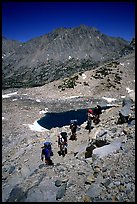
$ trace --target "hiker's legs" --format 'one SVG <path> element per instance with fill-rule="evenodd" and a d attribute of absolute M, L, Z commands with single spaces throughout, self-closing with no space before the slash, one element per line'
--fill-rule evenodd
<path fill-rule="evenodd" d="M 49 158 L 45 158 L 45 162 L 48 166 L 49 164 Z"/>
<path fill-rule="evenodd" d="M 65 149 L 64 144 L 61 144 L 60 147 L 60 157 L 62 155 L 64 158 L 65 154 Z"/>
<path fill-rule="evenodd" d="M 65 155 L 66 153 L 67 155 L 67 145 L 68 147 L 67 142 L 64 146 Z"/>
<path fill-rule="evenodd" d="M 48 165 L 53 165 L 53 163 L 51 159 L 49 158 L 45 158 L 45 163 Z"/>
<path fill-rule="evenodd" d="M 67 147 L 65 147 L 65 154 L 67 154 Z"/>
<path fill-rule="evenodd" d="M 99 115 L 95 115 L 93 122 L 95 123 L 96 126 L 100 121 L 99 116 Z"/>
<path fill-rule="evenodd" d="M 91 120 L 88 120 L 88 122 L 89 134 L 91 131 L 91 127 L 92 123 Z"/>
<path fill-rule="evenodd" d="M 71 140 L 75 140 L 75 135 L 74 131 L 71 131 L 70 141 Z"/>
<path fill-rule="evenodd" d="M 76 131 L 73 131 L 72 134 L 72 140 L 77 140 L 76 135 Z"/>
<path fill-rule="evenodd" d="M 76 131 L 74 134 L 74 140 L 77 140 L 76 135 Z"/>

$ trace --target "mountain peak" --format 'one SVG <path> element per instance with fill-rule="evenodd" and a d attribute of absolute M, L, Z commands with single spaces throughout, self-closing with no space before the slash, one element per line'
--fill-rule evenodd
<path fill-rule="evenodd" d="M 66 28 L 62 27 L 57 29 L 50 33 L 33 39 L 23 44 L 18 43 L 14 41 L 7 40 L 3 40 L 2 45 L 3 60 L 2 61 L 3 77 L 3 86 L 17 86 L 22 86 L 26 85 L 30 86 L 40 84 L 47 83 L 51 81 L 57 80 L 63 77 L 69 76 L 75 73 L 82 71 L 90 70 L 102 63 L 111 60 L 118 58 L 124 54 L 126 45 L 126 54 L 128 51 L 128 42 L 116 38 L 110 37 L 106 35 L 102 35 L 100 31 L 94 27 L 90 27 L 83 24 L 78 27 L 74 28 Z M 12 69 L 12 74 L 8 71 Z M 16 72 L 13 72 L 15 68 Z M 24 85 L 24 80 L 26 82 Z"/>

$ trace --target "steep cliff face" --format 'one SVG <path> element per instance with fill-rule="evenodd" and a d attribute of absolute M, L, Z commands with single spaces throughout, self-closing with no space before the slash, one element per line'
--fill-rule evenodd
<path fill-rule="evenodd" d="M 125 54 L 129 53 L 132 49 L 128 42 L 120 38 L 116 38 L 105 35 L 95 28 L 82 25 L 80 27 L 67 29 L 61 28 L 57 29 L 50 33 L 33 39 L 25 43 L 13 42 L 6 39 L 2 39 L 2 51 L 3 55 L 2 62 L 2 70 L 3 88 L 16 87 L 29 87 L 41 85 L 73 74 L 84 70 L 90 70 L 97 66 L 101 63 L 118 58 Z"/>

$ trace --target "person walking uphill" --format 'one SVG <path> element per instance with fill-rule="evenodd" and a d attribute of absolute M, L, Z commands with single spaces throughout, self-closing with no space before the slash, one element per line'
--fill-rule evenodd
<path fill-rule="evenodd" d="M 100 121 L 100 114 L 102 114 L 102 109 L 100 105 L 97 105 L 94 110 L 94 117 L 93 121 L 95 124 L 96 126 Z"/>
<path fill-rule="evenodd" d="M 77 124 L 77 120 L 72 120 L 70 121 L 70 125 L 71 133 L 70 140 L 77 140 L 76 136 Z"/>
<path fill-rule="evenodd" d="M 60 157 L 62 155 L 64 158 L 65 154 L 67 154 L 67 145 L 68 147 L 67 140 L 67 133 L 65 132 L 61 132 L 58 136 L 58 146 L 60 149 L 58 152 L 58 153 Z"/>
<path fill-rule="evenodd" d="M 94 119 L 93 110 L 91 109 L 89 109 L 87 115 L 88 116 L 86 129 L 90 130 L 89 131 L 89 134 L 91 132 L 92 120 Z"/>
<path fill-rule="evenodd" d="M 51 146 L 51 142 L 45 142 L 43 148 L 42 146 L 41 158 L 42 162 L 45 156 L 45 163 L 48 165 L 53 165 L 53 163 L 51 159 L 51 156 L 53 156 L 53 154 Z"/>

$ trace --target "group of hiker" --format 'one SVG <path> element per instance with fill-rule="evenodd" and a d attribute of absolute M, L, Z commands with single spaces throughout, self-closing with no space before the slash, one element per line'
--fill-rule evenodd
<path fill-rule="evenodd" d="M 101 113 L 101 106 L 97 105 L 98 106 L 94 108 L 94 112 L 92 109 L 88 109 L 87 116 L 87 124 L 86 129 L 90 130 L 89 131 L 90 134 L 91 130 L 92 122 L 92 119 L 95 124 L 98 124 L 100 121 L 99 117 Z M 60 157 L 62 154 L 63 158 L 67 153 L 68 142 L 67 139 L 68 136 L 66 132 L 62 132 L 57 135 L 57 140 L 59 149 L 58 153 Z M 51 142 L 45 142 L 43 148 L 42 146 L 41 158 L 42 162 L 45 156 L 45 163 L 48 165 L 53 165 L 53 163 L 51 159 L 51 156 L 53 156 L 53 150 L 52 152 Z M 70 123 L 71 136 L 70 136 L 69 140 L 77 140 L 76 134 L 77 126 L 77 120 L 71 120 Z"/>
<path fill-rule="evenodd" d="M 92 122 L 96 125 L 100 122 L 100 114 L 102 114 L 102 109 L 100 105 L 98 105 L 93 109 L 88 109 L 87 114 L 87 124 L 85 128 L 86 129 L 89 131 L 90 134 L 92 127 L 93 129 Z M 132 101 L 128 99 L 129 100 L 125 99 L 123 102 L 121 110 L 119 110 L 119 117 L 117 123 L 117 124 L 128 123 L 128 125 L 131 120 L 130 113 L 130 109 L 132 105 Z M 63 158 L 67 153 L 68 142 L 67 139 L 68 136 L 66 132 L 62 132 L 58 134 L 58 140 L 57 140 L 59 149 L 58 153 L 60 157 L 62 154 Z M 48 165 L 53 165 L 53 163 L 51 159 L 51 156 L 53 156 L 53 152 L 51 147 L 51 143 L 49 142 L 45 142 L 43 147 L 42 148 L 41 158 L 43 162 L 43 158 L 45 157 L 45 163 Z M 71 119 L 70 124 L 71 135 L 69 139 L 72 140 L 77 140 L 76 134 L 77 126 L 77 120 L 72 120 Z"/>
<path fill-rule="evenodd" d="M 63 158 L 67 153 L 68 142 L 67 139 L 68 136 L 66 132 L 60 132 L 57 136 L 57 140 L 59 149 L 58 153 L 60 157 L 62 154 Z M 45 142 L 43 148 L 42 146 L 41 158 L 42 162 L 45 156 L 45 163 L 48 165 L 53 165 L 53 163 L 51 159 L 51 156 L 53 156 L 53 153 L 51 145 L 53 143 L 49 142 Z M 75 120 L 71 120 L 70 124 L 71 134 L 70 138 L 69 138 L 70 140 L 74 140 L 78 139 L 76 137 L 77 121 Z"/>

